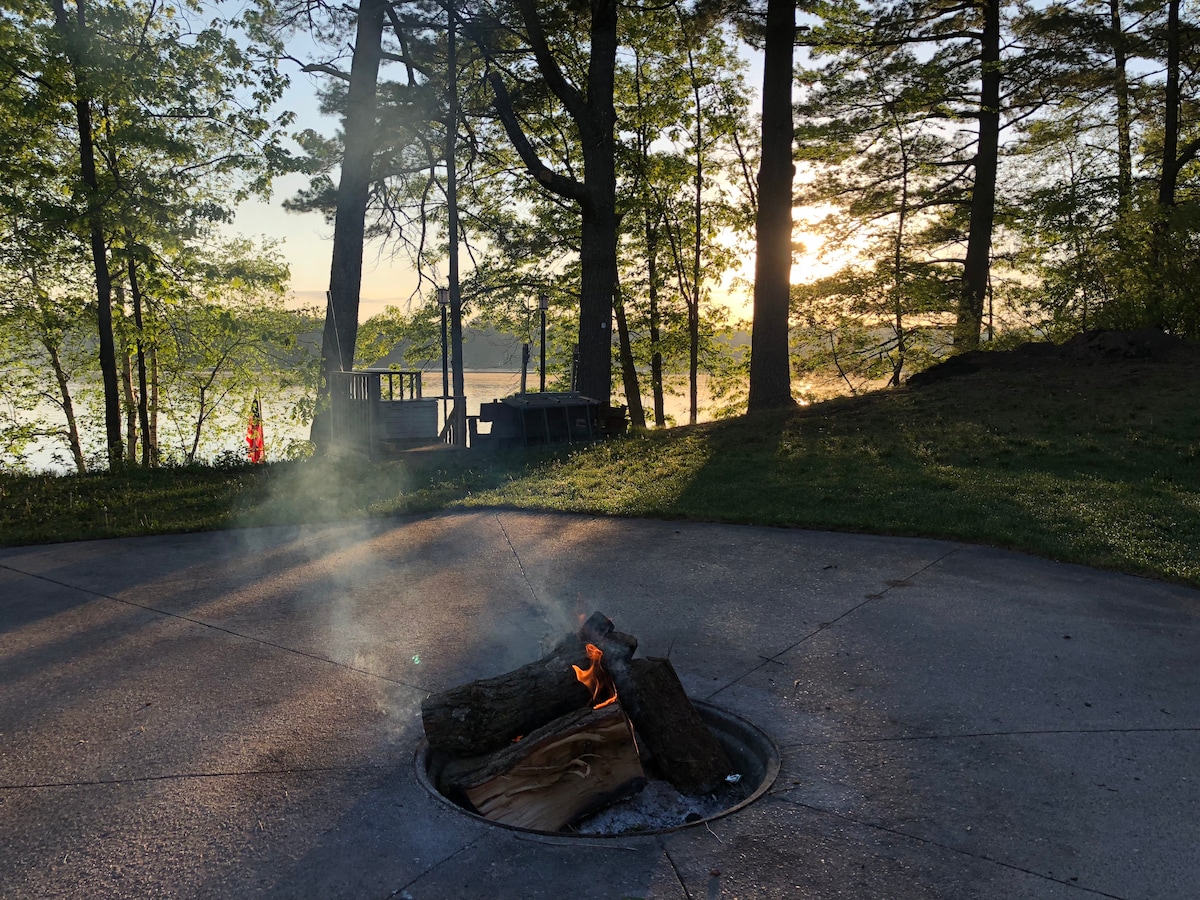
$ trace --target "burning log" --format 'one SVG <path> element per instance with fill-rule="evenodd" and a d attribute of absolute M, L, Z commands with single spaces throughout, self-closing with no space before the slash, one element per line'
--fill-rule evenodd
<path fill-rule="evenodd" d="M 630 660 L 627 678 L 617 679 L 618 693 L 632 720 L 645 752 L 653 764 L 655 771 L 682 793 L 708 793 L 717 788 L 733 768 L 725 749 L 705 724 L 687 697 L 683 687 L 669 659 L 653 658 Z"/>
<path fill-rule="evenodd" d="M 733 770 L 727 754 L 692 705 L 668 659 L 632 659 L 638 643 L 633 636 L 617 632 L 608 618 L 596 612 L 581 628 L 577 639 L 568 639 L 546 658 L 495 678 L 477 681 L 428 697 L 421 706 L 429 747 L 449 757 L 441 763 L 437 780 L 442 793 L 496 821 L 537 830 L 558 830 L 595 809 L 638 791 L 645 782 L 644 761 L 648 759 L 662 777 L 684 793 L 710 793 Z"/>
<path fill-rule="evenodd" d="M 422 703 L 422 716 L 426 736 L 431 748 L 457 756 L 475 756 L 504 747 L 517 737 L 528 733 L 563 714 L 589 706 L 590 692 L 576 677 L 575 670 L 591 664 L 583 642 L 569 639 L 543 659 L 494 678 L 475 681 L 428 697 Z"/>
<path fill-rule="evenodd" d="M 645 785 L 645 777 L 628 721 L 619 705 L 614 702 L 599 709 L 586 708 L 565 715 L 498 752 L 478 758 L 451 760 L 442 771 L 438 787 L 448 796 L 465 797 L 476 811 L 491 820 L 523 828 L 555 832 L 593 811 L 639 791 Z"/>
<path fill-rule="evenodd" d="M 602 650 L 604 665 L 614 681 L 617 694 L 630 717 L 645 750 L 660 775 L 683 793 L 707 793 L 715 789 L 733 769 L 727 754 L 693 707 L 669 660 L 660 658 L 632 659 L 638 643 L 634 637 L 615 631 L 612 622 L 597 611 L 586 621 L 579 634 L 583 639 L 594 643 Z"/>

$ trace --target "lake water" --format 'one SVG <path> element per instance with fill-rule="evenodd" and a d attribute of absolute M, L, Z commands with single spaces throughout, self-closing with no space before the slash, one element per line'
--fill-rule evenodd
<path fill-rule="evenodd" d="M 478 413 L 480 403 L 495 400 L 520 392 L 520 372 L 464 372 L 464 389 L 467 399 L 468 414 Z M 688 416 L 688 401 L 685 381 L 679 386 L 677 394 L 667 393 L 664 399 L 664 412 L 672 424 L 686 423 Z M 707 374 L 701 373 L 698 379 L 698 421 L 711 421 L 713 416 L 710 408 L 712 401 Z M 441 378 L 438 372 L 436 376 L 426 375 L 424 382 L 425 394 L 441 393 Z M 613 404 L 623 404 L 625 400 L 618 379 L 614 384 Z M 526 390 L 536 391 L 538 387 L 537 373 L 531 373 L 527 379 Z M 648 420 L 652 418 L 652 410 L 649 397 L 644 395 L 643 401 Z"/>
<path fill-rule="evenodd" d="M 265 445 L 268 459 L 278 459 L 285 455 L 287 447 L 294 441 L 308 439 L 308 423 L 288 421 L 285 411 L 291 404 L 285 399 L 263 398 Z M 198 455 L 202 459 L 211 461 L 223 453 L 245 453 L 243 412 L 239 410 L 221 410 L 207 427 L 208 432 L 201 442 Z M 519 372 L 470 371 L 463 373 L 468 414 L 477 415 L 481 403 L 499 399 L 520 392 L 521 377 Z M 71 457 L 64 444 L 44 442 L 30 454 L 30 467 L 35 471 L 63 473 L 74 470 L 65 461 Z M 663 402 L 670 424 L 687 423 L 688 405 L 685 382 L 678 387 L 676 394 L 668 393 Z M 160 423 L 160 443 L 181 453 L 183 448 L 190 446 L 190 434 L 185 431 L 174 433 L 165 421 Z M 702 373 L 698 383 L 699 421 L 710 421 L 713 416 L 707 375 Z M 441 371 L 426 371 L 423 378 L 422 392 L 425 397 L 442 395 Z M 88 431 L 85 441 L 91 438 L 91 452 L 98 452 L 102 435 Z M 538 385 L 537 373 L 529 373 L 527 390 L 536 390 Z M 77 404 L 81 421 L 88 417 L 89 410 L 82 404 Z M 624 398 L 619 392 L 614 395 L 614 403 L 624 403 Z M 444 404 L 439 403 L 439 429 L 444 423 L 440 421 Z M 652 417 L 652 410 L 647 406 L 647 418 Z"/>
<path fill-rule="evenodd" d="M 481 403 L 494 401 L 520 392 L 520 372 L 469 372 L 464 372 L 464 390 L 467 400 L 468 415 L 477 415 Z M 669 424 L 685 424 L 688 419 L 688 400 L 685 381 L 674 394 L 668 392 L 664 398 L 664 411 Z M 712 400 L 707 373 L 701 373 L 698 380 L 698 422 L 711 421 L 714 417 L 711 407 Z M 441 372 L 426 373 L 423 384 L 424 396 L 441 395 Z M 625 404 L 625 399 L 617 382 L 614 386 L 613 405 Z M 527 377 L 526 390 L 536 391 L 539 385 L 536 373 L 532 373 Z M 647 395 L 643 400 L 647 421 L 651 420 L 654 414 Z M 439 420 L 441 426 L 445 421 Z"/>

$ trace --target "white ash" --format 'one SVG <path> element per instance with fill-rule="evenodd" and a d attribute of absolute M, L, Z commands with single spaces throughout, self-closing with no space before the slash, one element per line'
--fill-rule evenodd
<path fill-rule="evenodd" d="M 710 817 L 735 804 L 739 798 L 731 799 L 726 789 L 707 795 L 683 795 L 668 782 L 660 780 L 650 780 L 638 794 L 609 806 L 577 823 L 571 830 L 579 834 L 614 835 L 669 829 Z"/>

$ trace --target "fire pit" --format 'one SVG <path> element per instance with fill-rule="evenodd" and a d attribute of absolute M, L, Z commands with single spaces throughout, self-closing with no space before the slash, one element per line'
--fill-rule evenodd
<path fill-rule="evenodd" d="M 428 697 L 421 706 L 426 739 L 416 753 L 417 778 L 438 798 L 490 823 L 537 833 L 599 835 L 660 832 L 697 824 L 742 808 L 767 791 L 779 770 L 779 755 L 769 739 L 753 725 L 718 707 L 689 699 L 668 659 L 633 659 L 638 640 L 615 630 L 609 619 L 597 612 L 543 659 L 494 678 L 476 681 Z"/>
<path fill-rule="evenodd" d="M 426 740 L 421 741 L 415 753 L 416 778 L 436 799 L 463 814 L 489 824 L 531 833 L 587 837 L 606 837 L 661 833 L 697 826 L 739 811 L 763 796 L 774 783 L 780 768 L 780 754 L 770 738 L 753 724 L 713 704 L 693 699 L 693 706 L 729 755 L 739 777 L 709 795 L 695 796 L 680 794 L 664 781 L 652 778 L 642 792 L 599 811 L 564 830 L 552 831 L 525 828 L 489 820 L 447 797 L 438 787 L 444 768 L 451 757 L 432 749 Z"/>

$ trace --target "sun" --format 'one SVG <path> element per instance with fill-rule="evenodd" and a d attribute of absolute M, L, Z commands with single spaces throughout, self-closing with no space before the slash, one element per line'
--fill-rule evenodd
<path fill-rule="evenodd" d="M 833 209 L 827 206 L 796 207 L 793 216 L 793 260 L 789 282 L 794 285 L 807 284 L 830 275 L 862 259 L 861 249 L 853 244 L 834 245 L 818 225 Z M 713 299 L 729 308 L 735 318 L 750 319 L 753 311 L 753 288 L 755 277 L 756 248 L 753 236 L 740 235 L 730 231 L 721 236 L 740 258 L 739 264 L 725 275 L 720 285 L 713 290 Z"/>

